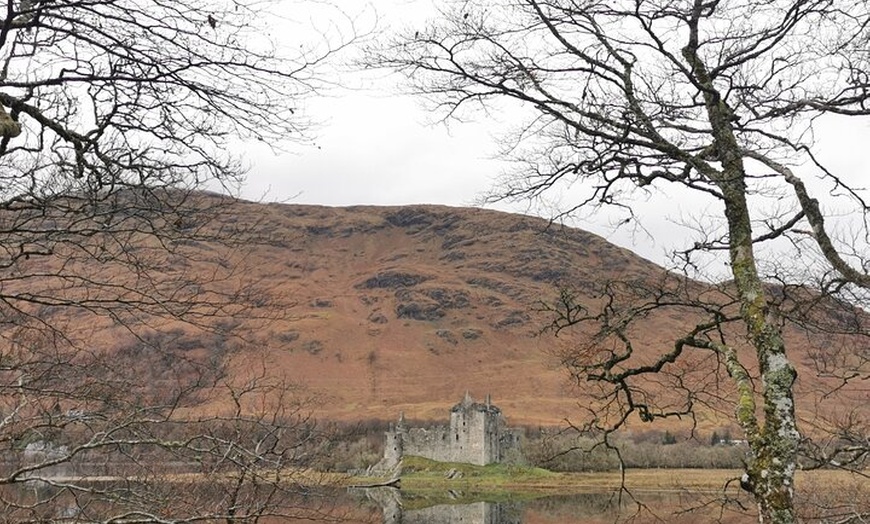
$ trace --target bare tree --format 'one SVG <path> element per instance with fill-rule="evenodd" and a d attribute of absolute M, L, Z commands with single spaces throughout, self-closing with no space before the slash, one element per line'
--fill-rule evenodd
<path fill-rule="evenodd" d="M 414 88 L 451 116 L 467 114 L 467 109 L 509 109 L 528 118 L 510 140 L 509 152 L 523 165 L 497 192 L 496 198 L 535 199 L 556 191 L 574 198 L 564 215 L 615 207 L 633 221 L 635 198 L 674 194 L 686 195 L 707 207 L 695 220 L 703 226 L 696 241 L 678 255 L 679 267 L 694 276 L 707 253 L 726 252 L 731 281 L 708 296 L 697 297 L 694 285 L 669 276 L 657 289 L 640 289 L 630 284 L 601 286 L 599 299 L 585 303 L 562 300 L 557 327 L 595 321 L 591 344 L 576 352 L 568 364 L 578 377 L 600 388 L 619 425 L 635 412 L 644 421 L 693 411 L 693 394 L 659 409 L 657 399 L 644 396 L 632 384 L 639 379 L 669 381 L 675 389 L 685 388 L 690 374 L 704 369 L 712 382 L 721 368 L 730 376 L 737 420 L 751 449 L 743 485 L 752 492 L 764 522 L 795 522 L 794 475 L 802 439 L 795 413 L 795 366 L 783 336 L 789 322 L 809 328 L 825 305 L 856 322 L 845 331 L 866 334 L 866 316 L 854 307 L 867 305 L 868 238 L 866 192 L 856 184 L 856 173 L 840 173 L 821 161 L 813 134 L 821 116 L 858 117 L 870 115 L 869 53 L 870 11 L 866 2 L 649 0 L 604 2 L 595 0 L 493 0 L 481 2 L 453 2 L 431 26 L 418 28 L 371 52 L 370 62 L 404 71 Z M 667 308 L 699 321 L 651 360 L 639 361 L 635 344 L 655 346 L 636 330 L 636 320 Z M 851 338 L 841 338 L 841 379 L 867 378 L 866 352 Z M 782 289 L 798 291 L 799 304 L 782 298 Z M 830 335 L 846 335 L 842 322 Z M 848 209 L 850 221 L 836 220 Z M 765 285 L 774 276 L 781 287 Z"/>
<path fill-rule="evenodd" d="M 231 152 L 248 139 L 274 144 L 303 141 L 310 125 L 301 105 L 324 84 L 322 65 L 356 38 L 352 20 L 346 16 L 333 32 L 313 32 L 314 41 L 273 42 L 268 23 L 279 3 L 259 1 L 8 0 L 0 27 L 0 452 L 0 505 L 9 520 L 158 522 L 210 518 L 236 520 L 288 514 L 298 508 L 292 495 L 309 451 L 319 446 L 302 394 L 276 377 L 254 374 L 240 384 L 236 351 L 246 343 L 235 332 L 280 316 L 287 303 L 259 288 L 244 272 L 246 248 L 258 242 L 256 222 L 234 198 L 202 193 L 199 189 L 235 189 L 246 172 L 241 158 Z"/>
<path fill-rule="evenodd" d="M 219 366 L 207 366 L 179 356 L 169 347 L 158 360 L 141 354 L 127 356 L 83 354 L 82 349 L 63 350 L 52 344 L 40 348 L 29 346 L 27 362 L 9 358 L 18 374 L 30 373 L 17 388 L 4 387 L 3 461 L 0 482 L 0 506 L 7 521 L 142 522 L 190 521 L 203 519 L 254 522 L 263 517 L 297 517 L 315 520 L 327 517 L 330 505 L 310 493 L 321 480 L 304 472 L 323 443 L 309 413 L 312 405 L 295 388 L 253 365 L 251 376 L 214 376 Z"/>

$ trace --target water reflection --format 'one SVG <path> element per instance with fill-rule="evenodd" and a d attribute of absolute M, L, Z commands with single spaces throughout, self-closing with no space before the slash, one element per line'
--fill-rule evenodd
<path fill-rule="evenodd" d="M 550 496 L 520 501 L 472 501 L 473 498 L 458 492 L 449 492 L 436 499 L 422 497 L 390 488 L 374 488 L 360 492 L 368 502 L 381 509 L 383 524 L 528 524 L 544 522 L 573 523 L 662 522 L 685 524 L 701 522 L 715 522 L 740 524 L 758 521 L 753 514 L 738 507 L 729 509 L 719 505 L 711 505 L 708 497 L 695 493 L 643 493 L 643 503 L 639 504 L 613 492 L 590 493 Z"/>
<path fill-rule="evenodd" d="M 654 492 L 636 493 L 642 504 L 612 492 L 586 493 L 536 497 L 532 494 L 487 493 L 477 497 L 459 490 L 418 493 L 388 488 L 336 489 L 288 491 L 281 498 L 272 500 L 282 518 L 274 521 L 290 524 L 309 524 L 313 521 L 329 521 L 350 524 L 530 524 L 613 523 L 617 522 L 687 524 L 710 522 L 737 524 L 757 522 L 749 500 L 725 505 L 714 493 L 688 492 Z M 119 505 L 131 500 L 142 502 L 141 497 L 154 497 L 154 502 L 174 500 L 179 505 L 188 499 L 203 507 L 213 507 L 207 501 L 217 497 L 222 500 L 222 492 L 211 492 L 198 482 L 190 485 L 158 483 L 149 486 L 133 483 L 92 483 L 87 493 L 44 482 L 29 481 L 15 486 L 0 486 L 0 503 L 15 500 L 15 506 L 0 506 L 3 522 L 77 522 L 110 520 L 110 516 L 125 511 Z M 173 500 L 171 494 L 179 492 L 187 495 Z M 167 516 L 173 510 L 166 508 Z"/>
<path fill-rule="evenodd" d="M 398 521 L 385 521 L 385 524 L 396 522 L 403 524 L 438 524 L 445 523 L 490 524 L 521 524 L 521 515 L 517 504 L 481 502 L 467 504 L 455 505 L 440 505 L 422 509 L 405 511 Z"/>
<path fill-rule="evenodd" d="M 452 523 L 475 524 L 522 524 L 521 509 L 520 503 L 498 503 L 482 501 L 458 504 L 438 504 L 417 509 L 406 509 L 400 491 L 391 488 L 368 489 L 366 494 L 369 499 L 380 505 L 383 511 L 383 524 L 447 524 Z"/>

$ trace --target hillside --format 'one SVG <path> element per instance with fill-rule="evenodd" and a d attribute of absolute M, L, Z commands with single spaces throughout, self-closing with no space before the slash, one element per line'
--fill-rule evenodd
<path fill-rule="evenodd" d="M 551 317 L 541 310 L 541 301 L 555 301 L 562 286 L 570 287 L 584 300 L 595 302 L 596 287 L 608 280 L 634 281 L 653 286 L 668 277 L 662 268 L 585 231 L 552 225 L 541 219 L 484 210 L 431 206 L 334 208 L 275 204 L 243 204 L 239 213 L 258 217 L 260 234 L 272 240 L 252 251 L 248 263 L 272 294 L 294 301 L 289 319 L 275 322 L 257 338 L 275 367 L 324 396 L 319 416 L 349 420 L 392 419 L 402 410 L 408 418 L 445 419 L 447 409 L 467 391 L 480 398 L 489 393 L 513 423 L 551 425 L 578 418 L 584 402 L 556 356 L 573 343 L 571 337 L 540 333 Z M 820 378 L 819 368 L 806 357 L 827 344 L 792 329 L 786 332 L 799 370 L 803 405 L 816 410 L 835 380 Z M 649 316 L 643 327 L 641 354 L 672 345 L 673 333 L 684 333 L 694 317 L 673 310 Z M 708 390 L 699 424 L 707 426 L 727 425 L 733 408 L 718 402 L 710 388 L 718 380 L 727 396 L 729 383 L 720 366 L 718 373 L 684 374 Z M 867 399 L 866 391 L 849 386 L 840 391 L 837 407 L 850 409 Z M 648 386 L 665 398 L 673 384 L 671 377 Z M 686 287 L 699 295 L 713 293 L 709 286 L 689 282 Z M 689 367 L 701 360 L 689 359 Z"/>
<path fill-rule="evenodd" d="M 651 278 L 662 271 L 656 266 L 583 231 L 550 227 L 542 220 L 482 210 L 438 207 L 376 208 L 372 207 L 328 208 L 272 204 L 266 207 L 263 231 L 287 240 L 256 251 L 250 265 L 263 269 L 263 286 L 295 301 L 291 321 L 274 325 L 261 343 L 273 347 L 272 358 L 277 367 L 316 390 L 326 392 L 325 416 L 347 419 L 394 418 L 401 409 L 408 417 L 441 419 L 466 390 L 481 398 L 488 392 L 513 422 L 556 424 L 573 413 L 575 401 L 566 391 L 566 377 L 549 352 L 552 336 L 537 336 L 548 320 L 539 310 L 540 301 L 557 297 L 559 284 L 592 282 L 603 274 Z"/>
<path fill-rule="evenodd" d="M 168 280 L 179 275 L 209 277 L 215 266 L 226 268 L 227 276 L 213 279 L 224 292 L 240 282 L 252 283 L 261 295 L 253 299 L 280 309 L 261 318 L 218 318 L 212 323 L 241 331 L 243 342 L 228 342 L 216 327 L 211 334 L 195 334 L 182 325 L 155 325 L 154 338 L 170 351 L 231 360 L 233 372 L 243 377 L 263 369 L 302 385 L 317 401 L 316 418 L 341 420 L 394 419 L 401 410 L 410 419 L 444 420 L 448 410 L 467 390 L 478 399 L 490 394 L 512 424 L 557 425 L 581 416 L 595 391 L 586 384 L 572 385 L 557 355 L 577 342 L 568 332 L 557 338 L 541 330 L 551 320 L 540 304 L 557 299 L 561 287 L 571 287 L 581 303 L 598 304 L 601 284 L 615 279 L 653 287 L 662 281 L 678 281 L 661 268 L 588 232 L 552 225 L 541 219 L 480 209 L 431 206 L 334 208 L 311 206 L 235 202 L 225 207 L 207 227 L 212 231 L 253 230 L 242 250 L 207 241 L 188 241 L 162 264 Z M 647 392 L 661 402 L 688 381 L 699 387 L 700 425 L 708 428 L 728 425 L 732 408 L 716 397 L 730 395 L 729 382 L 712 354 L 698 355 L 672 375 L 646 384 Z M 792 329 L 787 332 L 790 350 L 798 366 L 802 406 L 809 418 L 824 401 L 842 410 L 866 410 L 867 390 L 850 383 L 833 397 L 824 395 L 837 381 L 807 357 L 829 344 Z M 645 318 L 636 349 L 638 359 L 650 359 L 693 325 L 693 312 L 674 309 Z M 79 315 L 70 321 L 93 329 L 88 342 L 117 353 L 120 364 L 148 357 L 147 345 L 133 339 L 120 324 Z M 691 294 L 714 296 L 713 301 L 727 301 L 727 294 L 696 282 L 682 283 Z M 158 365 L 154 367 L 155 384 L 160 382 Z"/>

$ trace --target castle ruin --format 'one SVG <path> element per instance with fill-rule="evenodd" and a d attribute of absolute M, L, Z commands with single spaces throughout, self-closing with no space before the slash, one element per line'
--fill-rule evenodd
<path fill-rule="evenodd" d="M 383 458 L 375 469 L 383 471 L 389 471 L 396 467 L 405 455 L 422 457 L 443 462 L 455 462 L 482 465 L 502 462 L 510 450 L 519 450 L 520 432 L 507 427 L 500 409 L 492 404 L 488 394 L 485 403 L 476 403 L 467 392 L 462 401 L 451 408 L 449 426 L 440 426 L 428 429 L 422 428 L 408 428 L 404 419 L 404 415 L 400 413 L 399 422 L 386 433 L 386 444 Z"/>

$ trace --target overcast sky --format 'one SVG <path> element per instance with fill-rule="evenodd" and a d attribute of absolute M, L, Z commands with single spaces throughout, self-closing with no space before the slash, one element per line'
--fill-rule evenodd
<path fill-rule="evenodd" d="M 242 196 L 249 199 L 335 206 L 364 204 L 397 205 L 426 203 L 459 206 L 479 205 L 481 198 L 508 165 L 498 160 L 494 139 L 506 123 L 481 121 L 469 123 L 433 124 L 437 116 L 426 112 L 419 100 L 399 94 L 398 79 L 383 74 L 365 77 L 346 71 L 335 75 L 337 82 L 354 89 L 335 88 L 326 96 L 309 100 L 307 108 L 312 117 L 322 122 L 314 146 L 287 145 L 291 153 L 276 155 L 265 148 L 252 147 L 246 154 L 251 167 L 248 183 L 242 190 Z M 615 217 L 586 217 L 575 224 L 663 264 L 666 252 L 684 242 L 688 233 L 673 224 L 683 215 L 697 213 L 690 198 L 684 200 L 677 193 L 671 198 L 658 201 L 643 208 L 649 234 L 626 229 L 614 230 Z M 823 155 L 844 172 L 866 176 L 866 149 L 870 141 L 870 122 L 857 120 L 829 122 L 822 126 L 821 144 Z M 378 25 L 383 31 L 421 23 L 434 12 L 430 0 L 378 0 L 376 9 L 379 17 Z M 371 23 L 371 8 L 358 1 L 344 0 L 337 4 L 348 13 L 361 15 L 360 26 Z M 531 207 L 527 204 L 501 204 L 489 207 L 550 217 L 553 210 L 545 207 Z M 307 19 L 294 12 L 298 25 L 316 19 L 318 24 L 335 12 L 314 10 Z"/>
<path fill-rule="evenodd" d="M 401 78 L 384 71 L 362 73 L 345 66 L 331 76 L 340 86 L 325 91 L 323 96 L 311 99 L 305 105 L 310 116 L 321 123 L 315 130 L 315 143 L 308 147 L 290 146 L 291 154 L 275 156 L 267 148 L 258 147 L 248 155 L 253 168 L 244 196 L 271 200 L 330 205 L 435 203 L 458 206 L 475 204 L 505 166 L 494 159 L 493 130 L 484 123 L 435 125 L 438 116 L 425 112 L 420 100 L 399 94 Z M 365 32 L 375 27 L 383 33 L 422 23 L 435 12 L 430 0 L 379 0 L 374 5 L 357 0 L 336 0 L 337 9 L 322 6 L 316 1 L 302 3 L 312 14 L 300 16 L 299 5 L 287 14 L 292 35 L 298 35 L 305 21 L 323 31 L 329 31 L 331 40 L 338 40 L 328 21 L 331 17 L 338 31 L 349 32 L 344 16 L 355 17 L 358 31 Z"/>

